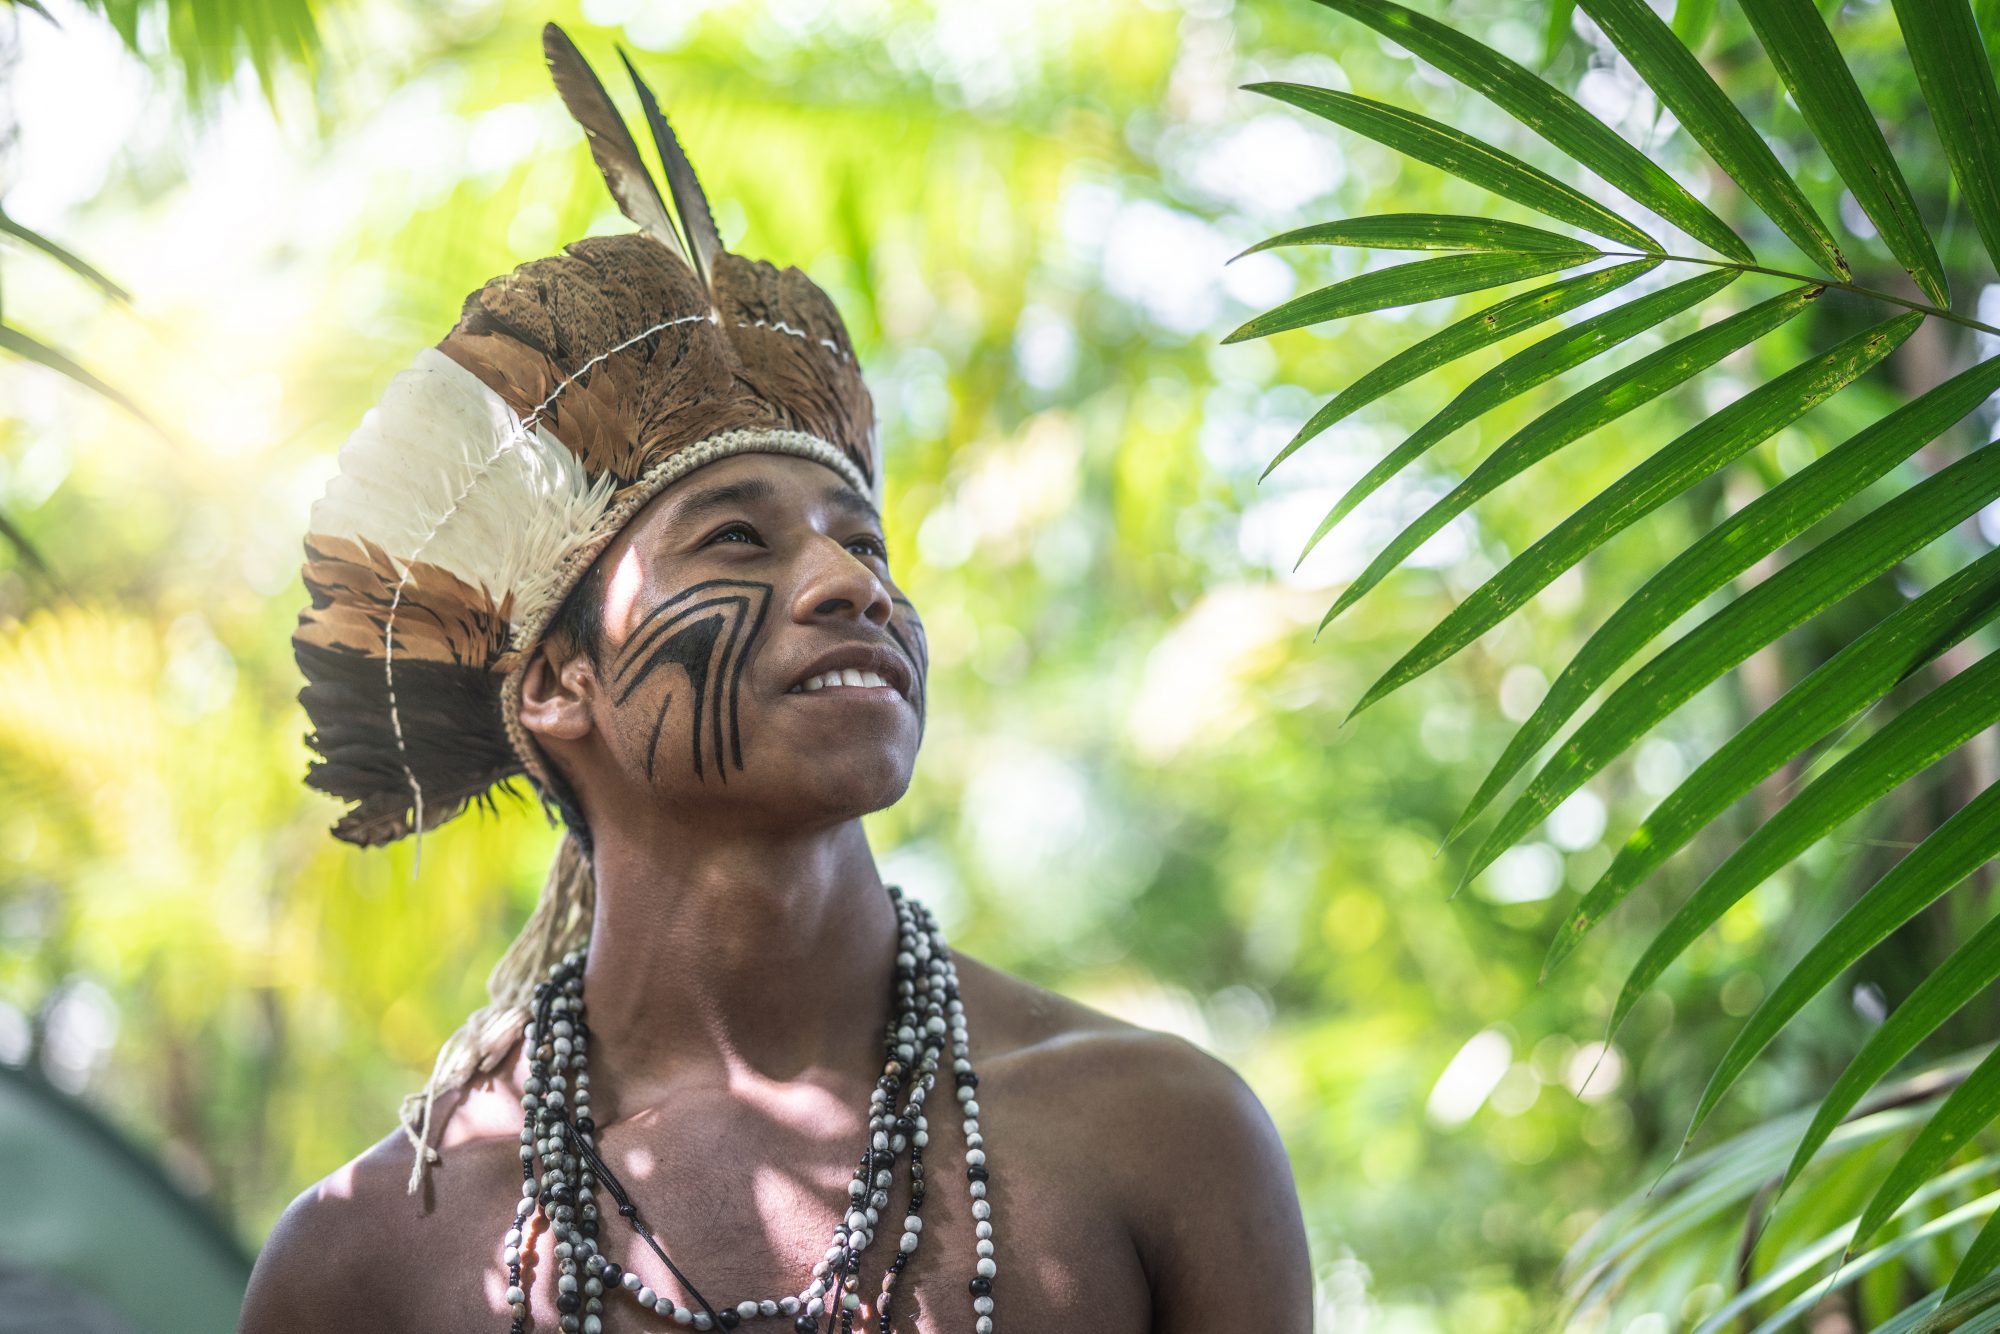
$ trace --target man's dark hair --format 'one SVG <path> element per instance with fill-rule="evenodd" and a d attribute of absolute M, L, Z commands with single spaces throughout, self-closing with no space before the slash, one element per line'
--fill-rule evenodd
<path fill-rule="evenodd" d="M 543 641 L 553 667 L 559 668 L 580 654 L 588 657 L 593 664 L 599 663 L 604 634 L 602 603 L 605 581 L 604 564 L 595 561 L 558 607 L 544 632 Z M 549 780 L 544 796 L 578 840 L 586 854 L 592 849 L 591 835 L 575 793 L 553 764 L 547 765 Z"/>
<path fill-rule="evenodd" d="M 559 667 L 578 654 L 587 655 L 593 663 L 598 663 L 603 641 L 602 601 L 605 582 L 604 566 L 600 560 L 592 564 L 553 614 L 544 633 L 552 664 Z"/>

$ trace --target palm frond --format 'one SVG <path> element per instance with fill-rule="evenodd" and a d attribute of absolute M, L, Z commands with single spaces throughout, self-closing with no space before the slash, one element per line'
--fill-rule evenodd
<path fill-rule="evenodd" d="M 1644 0 L 1576 0 L 1680 127 L 1678 153 L 1643 152 L 1564 91 L 1472 36 L 1393 0 L 1316 0 L 1397 43 L 1555 147 L 1571 170 L 1547 173 L 1482 137 L 1368 97 L 1293 82 L 1252 88 L 1529 208 L 1548 226 L 1448 215 L 1390 214 L 1300 226 L 1251 249 L 1335 245 L 1446 252 L 1310 293 L 1246 323 L 1232 338 L 1276 334 L 1530 272 L 1569 254 L 1565 226 L 1614 244 L 1573 242 L 1591 257 L 1701 272 L 1559 329 L 1490 368 L 1348 487 L 1306 543 L 1306 553 L 1385 484 L 1487 413 L 1676 319 L 1699 319 L 1656 350 L 1572 389 L 1513 432 L 1390 541 L 1333 600 L 1322 627 L 1403 567 L 1432 537 L 1538 463 L 1652 400 L 1710 383 L 1721 361 L 1786 327 L 1828 291 L 1875 312 L 1668 440 L 1621 439 L 1636 459 L 1466 596 L 1359 696 L 1356 715 L 1463 651 L 1607 540 L 1682 496 L 1845 391 L 1925 326 L 1976 355 L 1968 368 L 1920 390 L 1702 532 L 1612 606 L 1493 764 L 1445 838 L 1454 840 L 1497 804 L 1498 819 L 1461 868 L 1477 875 L 1710 683 L 1843 602 L 1842 617 L 1870 616 L 1848 600 L 1924 551 L 1932 587 L 1899 594 L 1825 661 L 1736 728 L 1643 820 L 1556 930 L 1545 968 L 1556 966 L 1617 906 L 1781 766 L 1867 715 L 1870 727 L 1733 849 L 1653 935 L 1612 1005 L 1611 1027 L 1732 904 L 1847 822 L 1877 808 L 1917 801 L 1921 775 L 2000 722 L 2000 651 L 1983 650 L 1921 694 L 1891 693 L 2000 617 L 2000 552 L 1978 537 L 1940 540 L 2000 498 L 2000 447 L 1965 438 L 1963 424 L 2000 389 L 2000 362 L 1971 343 L 2000 329 L 1952 305 L 1944 265 L 1898 159 L 1938 151 L 1991 258 L 2000 263 L 2000 96 L 1971 0 L 1896 0 L 1895 11 L 1931 120 L 1883 127 L 1814 0 L 1743 0 L 1750 31 L 1830 171 L 1868 221 L 1859 234 L 1814 204 L 1777 152 L 1694 53 L 1716 20 L 1714 0 L 1680 0 L 1670 22 Z M 1818 1197 L 1817 1209 L 1843 1210 L 1713 1316 L 1769 1329 L 1876 1265 L 1910 1266 L 1941 1244 L 1967 1261 L 1906 1310 L 1910 1329 L 1951 1309 L 1979 1321 L 2000 1293 L 1982 1281 L 2000 1255 L 2000 1227 L 1977 1229 L 2000 1195 L 1950 1196 L 1953 1155 L 2000 1112 L 2000 1060 L 1949 1095 L 1902 1108 L 1893 1133 L 1922 1128 L 1906 1150 L 1862 1165 L 1880 1177 L 1860 1218 L 1852 1194 Z M 1890 934 L 2000 853 L 2000 790 L 1987 782 L 1862 890 L 1717 1054 L 1690 1136 L 1799 1012 Z M 1757 1187 L 1783 1196 L 1850 1132 L 1854 1107 L 1921 1042 L 2000 975 L 2000 925 L 1967 942 L 1868 1039 L 1823 1102 L 1756 1143 Z M 1579 306 L 1563 299 L 1615 270 L 1597 267 L 1461 320 L 1387 360 L 1311 416 L 1272 461 L 1266 476 L 1338 422 L 1434 369 Z M 1606 1291 L 1742 1193 L 1706 1190 L 1670 1173 L 1680 1184 L 1637 1241 L 1595 1253 L 1583 1288 Z M 1633 669 L 1647 645 L 1775 556 L 1780 563 Z M 1685 158 L 1735 190 L 1695 197 L 1667 169 Z M 1664 220 L 1704 249 L 1684 255 L 1653 240 L 1648 219 Z M 1885 1221 L 1935 1197 L 1939 1206 L 1882 1242 Z M 1740 306 L 1730 291 L 1743 278 L 1788 286 Z M 1555 3 L 1543 36 L 1553 56 L 1572 6 Z M 1754 250 L 1782 237 L 1805 264 Z M 1824 1284 L 1810 1275 L 1869 1244 Z M 1894 263 L 1893 284 L 1863 278 Z"/>
<path fill-rule="evenodd" d="M 101 271 L 68 249 L 25 226 L 0 209 L 0 235 L 8 236 L 42 253 L 97 287 L 108 298 L 123 303 L 130 303 L 130 294 Z"/>

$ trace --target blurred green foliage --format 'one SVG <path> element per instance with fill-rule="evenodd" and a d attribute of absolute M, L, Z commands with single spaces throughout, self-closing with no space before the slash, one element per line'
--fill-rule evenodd
<path fill-rule="evenodd" d="M 931 901 L 961 949 L 1139 1022 L 1188 1034 L 1242 1068 L 1284 1131 L 1303 1193 L 1328 1329 L 1523 1329 L 1552 1312 L 1563 1250 L 1672 1147 L 1727 1035 L 1904 835 L 1870 827 L 1828 841 L 1727 914 L 1600 1053 L 1609 984 L 1715 853 L 1697 846 L 1545 986 L 1533 981 L 1557 919 L 1631 825 L 1748 708 L 1839 646 L 1827 624 L 1706 693 L 1463 895 L 1449 897 L 1465 848 L 1432 856 L 1489 759 L 1610 604 L 1744 497 L 1723 478 L 1609 546 L 1451 664 L 1340 727 L 1364 687 L 1571 496 L 1595 492 L 1630 463 L 1612 441 L 1572 449 L 1452 528 L 1315 642 L 1311 631 L 1335 590 L 1463 465 L 1553 401 L 1551 385 L 1464 432 L 1424 471 L 1370 501 L 1296 573 L 1291 560 L 1335 495 L 1480 369 L 1455 366 L 1332 430 L 1259 487 L 1257 472 L 1321 400 L 1454 312 L 1426 307 L 1224 348 L 1221 334 L 1307 283 L 1358 270 L 1359 255 L 1228 257 L 1280 229 L 1348 214 L 1490 210 L 1483 194 L 1235 90 L 1271 77 L 1347 88 L 1490 131 L 1489 109 L 1395 48 L 1290 0 L 976 3 L 972 0 L 382 4 L 328 13 L 309 72 L 239 75 L 198 113 L 75 9 L 58 32 L 16 12 L 18 146 L 4 197 L 13 216 L 69 239 L 134 290 L 131 310 L 108 308 L 44 267 L 10 267 L 8 295 L 172 427 L 174 446 L 55 377 L 0 365 L 0 501 L 55 572 L 0 571 L 0 1049 L 89 1095 L 255 1241 L 293 1194 L 384 1133 L 534 899 L 555 835 L 526 803 L 463 819 L 412 848 L 361 854 L 326 837 L 334 806 L 307 793 L 288 632 L 300 601 L 297 542 L 339 442 L 415 349 L 437 340 L 481 280 L 587 233 L 624 230 L 545 78 L 536 33 L 554 17 L 599 61 L 621 40 L 663 96 L 735 249 L 806 268 L 842 305 L 885 418 L 891 558 L 930 627 L 934 705 L 915 787 L 869 826 L 886 874 Z M 1737 1128 L 1823 1091 L 1864 1027 L 1842 989 L 1802 1015 L 1716 1118 Z M 1899 999 L 1984 914 L 1990 882 L 1942 901 L 1870 959 L 1855 984 Z M 1753 465 L 1778 478 L 1899 399 L 1868 381 L 1758 450 Z M 1831 299 L 1733 368 L 1754 384 L 1861 316 Z M 1531 61 L 1546 41 L 1541 7 L 1475 0 L 1453 20 Z M 1664 439 L 1716 405 L 1691 392 L 1644 408 L 1619 433 Z M 1843 34 L 1865 86 L 1902 97 L 1908 76 L 1867 77 L 1887 6 L 1870 6 Z M 1930 221 L 1949 213 L 1943 166 L 1905 161 Z M 1572 31 L 1550 77 L 1589 79 L 1603 57 Z M 1741 36 L 1732 11 L 1704 50 L 1725 73 Z M 1967 1012 L 1932 1050 L 1964 1047 L 1991 1012 Z"/>

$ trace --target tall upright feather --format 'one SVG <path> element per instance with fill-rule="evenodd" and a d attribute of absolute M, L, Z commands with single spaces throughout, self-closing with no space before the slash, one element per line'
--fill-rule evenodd
<path fill-rule="evenodd" d="M 621 47 L 619 53 L 635 86 L 660 155 L 677 214 L 690 246 L 697 275 L 713 291 L 714 256 L 724 251 L 708 202 L 693 169 L 650 88 L 641 77 Z"/>
<path fill-rule="evenodd" d="M 554 82 L 566 106 L 585 131 L 592 155 L 622 213 L 686 261 L 688 253 L 676 232 L 665 201 L 639 153 L 635 140 L 597 77 L 567 34 L 553 21 L 543 29 L 543 51 Z"/>

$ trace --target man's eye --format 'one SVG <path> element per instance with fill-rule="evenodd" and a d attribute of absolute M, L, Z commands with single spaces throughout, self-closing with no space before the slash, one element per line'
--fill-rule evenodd
<path fill-rule="evenodd" d="M 887 557 L 886 545 L 883 539 L 870 535 L 851 539 L 847 544 L 850 549 L 861 548 L 862 554 L 871 555 L 886 561 Z"/>
<path fill-rule="evenodd" d="M 739 522 L 730 524 L 714 533 L 704 545 L 714 544 L 729 541 L 738 541 L 751 544 L 760 544 L 761 540 L 755 529 L 746 523 Z"/>

